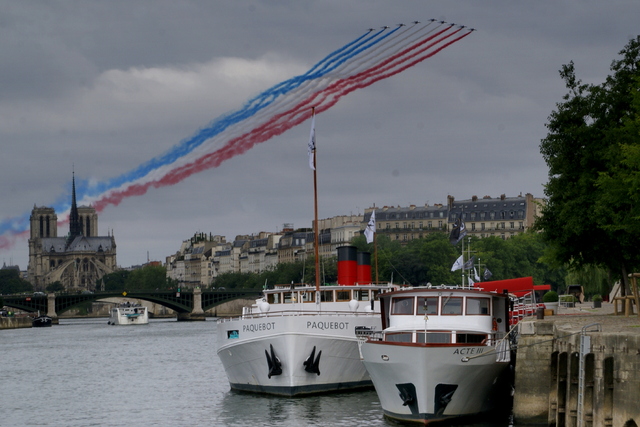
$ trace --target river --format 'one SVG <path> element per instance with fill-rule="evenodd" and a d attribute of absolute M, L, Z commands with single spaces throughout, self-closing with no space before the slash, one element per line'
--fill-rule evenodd
<path fill-rule="evenodd" d="M 111 426 L 134 425 L 173 426 L 263 426 L 267 427 L 304 426 L 397 426 L 384 418 L 377 396 L 374 391 L 296 398 L 271 397 L 231 392 L 222 366 L 216 354 L 215 319 L 209 319 L 205 322 L 178 322 L 174 319 L 152 319 L 149 325 L 127 327 L 109 326 L 106 319 L 64 319 L 50 328 L 17 329 L 0 331 L 2 389 L 0 403 L 0 426 Z"/>

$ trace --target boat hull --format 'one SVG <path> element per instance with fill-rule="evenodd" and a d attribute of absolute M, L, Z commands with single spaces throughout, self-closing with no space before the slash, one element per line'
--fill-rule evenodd
<path fill-rule="evenodd" d="M 237 390 L 285 396 L 293 396 L 352 390 L 372 387 L 371 380 L 360 358 L 355 332 L 356 327 L 365 327 L 380 331 L 380 316 L 372 313 L 359 315 L 350 314 L 340 315 L 276 315 L 265 317 L 237 319 L 219 322 L 217 326 L 218 352 L 232 389 Z M 279 360 L 281 372 L 276 374 L 270 370 L 269 358 Z M 316 362 L 316 369 L 305 366 L 305 360 L 309 366 Z"/>
<path fill-rule="evenodd" d="M 405 422 L 414 422 L 426 425 L 433 422 L 457 418 L 467 418 L 497 414 L 509 409 L 510 390 L 508 386 L 509 370 L 509 362 L 497 362 L 495 354 L 486 346 L 460 346 L 456 345 L 434 346 L 398 344 L 369 341 L 362 344 L 361 349 L 364 363 L 370 375 L 381 403 L 385 416 Z"/>
<path fill-rule="evenodd" d="M 34 318 L 32 322 L 32 327 L 48 327 L 52 326 L 52 318 L 48 316 L 39 316 L 35 318 Z"/>

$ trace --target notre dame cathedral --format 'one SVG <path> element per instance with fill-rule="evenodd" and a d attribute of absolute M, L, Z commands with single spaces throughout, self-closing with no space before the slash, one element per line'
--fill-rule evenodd
<path fill-rule="evenodd" d="M 35 290 L 42 291 L 50 284 L 59 280 L 68 291 L 100 290 L 99 280 L 106 274 L 112 273 L 116 268 L 116 246 L 114 236 L 98 236 L 98 218 L 95 209 L 90 206 L 77 206 L 76 201 L 75 180 L 74 176 L 72 190 L 72 203 L 69 219 L 69 234 L 64 237 L 58 237 L 56 212 L 52 207 L 34 207 L 30 217 L 28 280 L 33 285 Z"/>

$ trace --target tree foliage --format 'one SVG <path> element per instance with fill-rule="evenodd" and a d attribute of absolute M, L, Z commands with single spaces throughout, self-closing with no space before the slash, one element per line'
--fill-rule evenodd
<path fill-rule="evenodd" d="M 4 269 L 0 269 L 0 294 L 12 294 L 26 292 L 32 292 L 33 288 L 31 284 L 27 281 L 21 278 L 19 270 L 15 269 L 8 268 Z"/>
<path fill-rule="evenodd" d="M 64 291 L 64 285 L 59 281 L 55 281 L 47 286 L 45 289 L 48 292 L 59 292 Z"/>
<path fill-rule="evenodd" d="M 177 281 L 166 278 L 166 268 L 163 266 L 149 265 L 132 271 L 124 270 L 119 270 L 106 275 L 100 280 L 104 282 L 104 290 L 108 291 L 143 290 L 169 289 L 177 287 Z M 96 287 L 100 289 L 100 282 Z"/>
<path fill-rule="evenodd" d="M 550 248 L 546 257 L 559 265 L 565 264 L 573 271 L 590 265 L 602 267 L 611 271 L 615 277 L 627 282 L 627 273 L 640 266 L 640 253 L 637 249 L 637 242 L 640 236 L 640 206 L 638 202 L 640 136 L 638 132 L 640 57 L 640 36 L 631 40 L 620 53 L 621 59 L 612 61 L 611 74 L 602 85 L 586 84 L 577 78 L 573 61 L 559 71 L 569 91 L 551 114 L 547 126 L 549 133 L 541 143 L 541 152 L 549 168 L 549 180 L 544 191 L 548 199 L 536 224 Z M 636 191 L 632 192 L 630 186 L 635 186 Z"/>
<path fill-rule="evenodd" d="M 104 284 L 104 291 L 124 291 L 127 287 L 127 280 L 131 272 L 127 270 L 118 270 L 114 272 L 104 275 L 101 280 Z M 99 285 L 96 286 L 99 287 Z"/>
<path fill-rule="evenodd" d="M 126 285 L 127 289 L 144 290 L 160 290 L 169 288 L 170 284 L 167 280 L 166 273 L 166 269 L 164 266 L 154 265 L 148 265 L 132 271 L 129 275 L 126 281 Z"/>

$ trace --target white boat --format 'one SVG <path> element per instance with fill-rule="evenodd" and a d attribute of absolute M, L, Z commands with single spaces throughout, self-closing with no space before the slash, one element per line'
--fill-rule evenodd
<path fill-rule="evenodd" d="M 253 392 L 289 396 L 351 390 L 372 386 L 370 379 L 360 359 L 356 334 L 359 327 L 381 332 L 378 294 L 392 290 L 391 286 L 386 285 L 322 286 L 318 294 L 314 286 L 278 286 L 274 289 L 264 290 L 264 296 L 251 307 L 245 307 L 241 318 L 219 319 L 217 325 L 217 351 L 229 380 L 232 389 Z"/>
<path fill-rule="evenodd" d="M 144 325 L 149 323 L 149 316 L 147 307 L 137 304 L 120 304 L 119 306 L 111 308 L 108 324 L 113 325 Z"/>
<path fill-rule="evenodd" d="M 478 417 L 509 409 L 510 387 L 509 309 L 509 298 L 507 294 L 457 287 L 420 287 L 401 290 L 381 295 L 383 332 L 360 333 L 360 352 L 376 390 L 386 417 L 405 422 L 416 422 L 426 425 L 432 422 L 463 417 Z"/>

